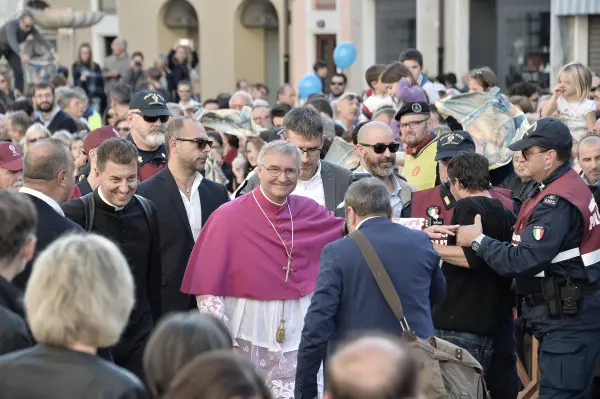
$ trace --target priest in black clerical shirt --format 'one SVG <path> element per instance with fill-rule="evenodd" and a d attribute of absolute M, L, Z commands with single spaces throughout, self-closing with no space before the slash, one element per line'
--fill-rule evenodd
<path fill-rule="evenodd" d="M 161 268 L 160 245 L 156 209 L 152 202 L 134 195 L 137 188 L 137 149 L 131 142 L 120 138 L 114 138 L 104 141 L 96 150 L 96 168 L 90 173 L 95 173 L 100 185 L 94 192 L 64 204 L 63 208 L 67 217 L 88 230 L 107 237 L 117 244 L 127 259 L 135 281 L 136 302 L 128 323 L 119 343 L 111 349 L 115 363 L 143 378 L 142 356 L 145 345 L 152 329 L 161 314 Z"/>

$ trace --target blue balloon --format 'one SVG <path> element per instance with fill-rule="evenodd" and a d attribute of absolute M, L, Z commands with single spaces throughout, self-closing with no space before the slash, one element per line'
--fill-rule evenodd
<path fill-rule="evenodd" d="M 334 60 L 336 66 L 341 69 L 345 69 L 351 66 L 355 62 L 357 54 L 357 50 L 355 46 L 352 42 L 343 42 L 338 45 L 335 49 L 333 54 Z"/>
<path fill-rule="evenodd" d="M 304 99 L 313 94 L 317 94 L 322 92 L 323 88 L 321 79 L 317 75 L 313 74 L 305 74 L 299 82 L 299 90 L 298 90 L 300 98 Z"/>

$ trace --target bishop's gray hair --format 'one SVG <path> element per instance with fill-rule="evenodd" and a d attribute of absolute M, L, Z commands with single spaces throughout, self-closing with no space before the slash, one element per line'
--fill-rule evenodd
<path fill-rule="evenodd" d="M 380 216 L 385 215 L 391 218 L 391 207 L 390 196 L 384 183 L 376 178 L 366 178 L 355 182 L 350 185 L 346 193 L 344 200 L 345 205 L 351 207 L 359 217 Z"/>
<path fill-rule="evenodd" d="M 279 153 L 286 156 L 295 156 L 297 161 L 297 168 L 299 172 L 301 167 L 302 154 L 298 147 L 294 144 L 286 141 L 273 141 L 264 145 L 261 149 L 258 155 L 257 162 L 259 165 L 263 165 L 263 161 L 264 157 L 270 153 Z"/>

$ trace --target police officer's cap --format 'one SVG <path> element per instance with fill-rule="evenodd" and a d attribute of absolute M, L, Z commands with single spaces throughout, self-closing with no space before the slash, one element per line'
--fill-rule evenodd
<path fill-rule="evenodd" d="M 408 102 L 403 105 L 397 112 L 395 116 L 395 120 L 399 121 L 402 116 L 412 114 L 423 114 L 430 115 L 430 110 L 429 105 L 425 102 Z"/>
<path fill-rule="evenodd" d="M 435 158 L 435 162 L 445 158 L 454 158 L 460 151 L 475 152 L 476 146 L 472 137 L 467 131 L 457 130 L 444 134 L 439 137 L 437 144 L 437 152 Z"/>
<path fill-rule="evenodd" d="M 519 151 L 536 145 L 548 149 L 566 148 L 571 147 L 573 143 L 571 134 L 567 126 L 562 122 L 553 118 L 545 117 L 532 124 L 524 135 L 522 139 L 515 142 L 509 145 L 509 149 L 513 151 Z"/>

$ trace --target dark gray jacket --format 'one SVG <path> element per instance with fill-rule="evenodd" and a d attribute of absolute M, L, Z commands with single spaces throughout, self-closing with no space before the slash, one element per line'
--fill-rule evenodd
<path fill-rule="evenodd" d="M 20 44 L 22 43 L 31 35 L 45 47 L 50 51 L 52 48 L 51 44 L 45 39 L 41 35 L 34 25 L 29 32 L 25 32 L 20 29 L 19 21 L 18 19 L 14 19 L 8 21 L 0 27 L 0 51 L 10 50 L 16 54 L 20 54 Z"/>
<path fill-rule="evenodd" d="M 325 161 L 321 161 L 321 177 L 323 184 L 325 203 L 326 207 L 340 217 L 344 217 L 344 207 L 337 208 L 344 201 L 344 197 L 349 186 L 354 180 L 354 176 L 350 170 L 341 167 Z M 259 185 L 259 179 L 257 174 L 255 174 L 245 181 L 240 189 L 236 193 L 236 198 L 251 191 Z"/>

